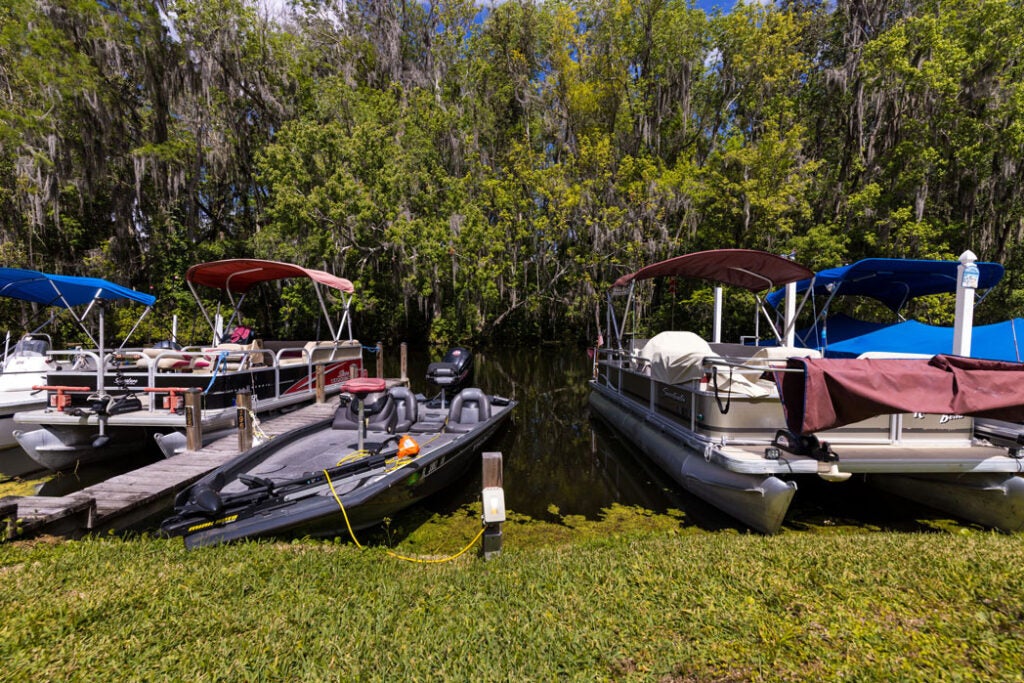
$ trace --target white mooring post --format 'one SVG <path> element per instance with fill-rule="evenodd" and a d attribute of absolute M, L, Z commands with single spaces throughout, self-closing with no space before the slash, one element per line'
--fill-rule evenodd
<path fill-rule="evenodd" d="M 785 289 L 784 336 L 783 342 L 785 346 L 790 347 L 795 346 L 795 327 L 797 288 L 796 282 L 786 284 Z"/>
<path fill-rule="evenodd" d="M 484 531 L 482 553 L 485 561 L 501 554 L 503 536 L 502 527 L 505 520 L 505 507 L 503 486 L 502 457 L 501 452 L 484 452 L 482 456 L 482 494 Z"/>
<path fill-rule="evenodd" d="M 713 289 L 713 326 L 712 343 L 721 343 L 721 332 L 723 309 L 723 289 L 721 285 L 715 285 Z"/>
<path fill-rule="evenodd" d="M 960 265 L 957 270 L 957 283 L 953 347 L 952 351 L 953 355 L 970 356 L 973 320 L 974 298 L 979 280 L 979 270 L 976 264 L 977 257 L 972 251 L 967 250 L 959 257 Z"/>

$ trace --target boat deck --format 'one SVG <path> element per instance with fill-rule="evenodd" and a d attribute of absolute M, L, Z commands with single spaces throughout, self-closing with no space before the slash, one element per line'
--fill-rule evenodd
<path fill-rule="evenodd" d="M 142 404 L 142 409 L 103 418 L 107 427 L 149 427 L 157 429 L 170 429 L 183 428 L 185 421 L 184 413 L 168 409 L 160 405 L 154 405 L 151 401 L 161 401 L 168 395 L 164 392 L 154 398 L 152 394 L 137 394 Z M 79 416 L 49 408 L 18 412 L 13 421 L 19 425 L 98 426 L 101 418 L 94 414 Z M 315 392 L 310 391 L 261 399 L 254 401 L 254 412 L 261 413 L 280 410 L 313 400 Z M 233 426 L 238 410 L 234 405 L 223 408 L 203 408 L 201 412 L 201 424 L 204 432 Z M 337 385 L 324 387 L 328 397 L 335 395 L 341 390 Z"/>
<path fill-rule="evenodd" d="M 36 496 L 0 498 L 0 540 L 14 540 L 47 534 L 74 537 L 86 534 L 140 529 L 150 525 L 156 517 L 167 513 L 176 494 L 239 453 L 237 433 L 233 432 L 195 451 L 186 451 L 181 454 L 109 479 L 67 496 L 56 497 Z M 290 412 L 261 420 L 260 427 L 270 438 L 312 427 L 331 419 L 337 407 L 337 400 L 319 404 L 315 403 Z"/>
<path fill-rule="evenodd" d="M 253 476 L 270 478 L 279 481 L 297 479 L 341 464 L 345 461 L 359 457 L 359 431 L 346 429 L 326 429 L 312 435 L 308 438 L 285 445 L 254 467 L 250 472 Z M 422 409 L 420 417 L 420 425 L 434 425 L 438 432 L 426 434 L 410 428 L 409 433 L 420 442 L 424 450 L 436 450 L 462 438 L 464 434 L 440 431 L 447 414 L 447 409 L 433 410 Z M 364 451 L 375 449 L 385 440 L 399 435 L 370 430 L 365 434 Z M 223 492 L 236 493 L 247 489 L 241 482 L 235 481 L 224 485 Z"/>

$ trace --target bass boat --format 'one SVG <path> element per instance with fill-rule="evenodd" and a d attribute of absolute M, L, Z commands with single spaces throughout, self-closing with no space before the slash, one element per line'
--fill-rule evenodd
<path fill-rule="evenodd" d="M 442 362 L 428 366 L 428 380 L 442 389 L 438 396 L 429 400 L 396 381 L 379 378 L 357 378 L 346 381 L 333 418 L 277 437 L 238 456 L 177 495 L 174 514 L 160 526 L 164 534 L 183 537 L 187 548 L 219 544 L 253 537 L 336 536 L 368 528 L 452 484 L 466 473 L 480 447 L 509 419 L 516 402 L 472 387 L 462 388 L 471 376 L 472 355 L 466 349 L 454 348 Z"/>
<path fill-rule="evenodd" d="M 1024 378 L 1024 366 L 1014 363 L 962 363 L 963 359 L 824 359 L 818 350 L 795 346 L 796 282 L 814 276 L 807 268 L 787 258 L 753 250 L 727 249 L 687 254 L 642 268 L 617 280 L 609 293 L 607 311 L 608 348 L 597 348 L 589 402 L 595 413 L 631 440 L 682 487 L 758 531 L 772 534 L 780 529 L 801 478 L 816 476 L 840 486 L 855 474 L 888 491 L 976 523 L 1005 530 L 1024 529 L 1024 461 L 1018 447 L 999 447 L 975 437 L 972 417 L 1024 418 L 1024 401 L 1014 387 Z M 635 297 L 650 293 L 649 281 L 676 277 L 709 281 L 715 285 L 714 333 L 710 342 L 689 331 L 666 330 L 646 339 L 632 333 Z M 765 343 L 723 343 L 720 338 L 723 287 L 742 288 L 753 294 L 758 313 L 754 342 L 763 319 L 774 336 Z M 772 314 L 760 295 L 778 286 L 787 286 L 789 296 L 782 321 Z M 929 377 L 926 391 L 919 390 L 924 377 Z"/>

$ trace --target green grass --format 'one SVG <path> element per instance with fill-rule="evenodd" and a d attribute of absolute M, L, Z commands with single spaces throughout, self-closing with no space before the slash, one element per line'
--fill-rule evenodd
<path fill-rule="evenodd" d="M 0 546 L 0 680 L 265 680 L 512 681 L 534 680 L 709 681 L 851 680 L 868 681 L 1020 680 L 1024 665 L 1023 537 L 962 528 L 952 532 L 893 533 L 861 530 L 757 536 L 727 531 L 710 533 L 680 526 L 678 517 L 616 507 L 600 522 L 569 518 L 550 524 L 514 517 L 505 526 L 505 550 L 489 563 L 471 552 L 449 564 L 415 564 L 388 557 L 383 548 L 391 539 L 403 553 L 442 554 L 459 550 L 477 532 L 479 507 L 446 517 L 406 521 L 411 530 L 394 527 L 369 540 L 381 544 L 361 551 L 350 543 L 309 541 L 248 543 L 187 552 L 179 540 L 99 538 L 80 541 L 37 540 Z"/>

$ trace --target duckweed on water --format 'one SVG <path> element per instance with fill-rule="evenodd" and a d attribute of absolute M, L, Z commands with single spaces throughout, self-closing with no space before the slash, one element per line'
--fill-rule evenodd
<path fill-rule="evenodd" d="M 450 516 L 403 521 L 365 539 L 380 544 L 363 551 L 344 541 L 253 542 L 186 552 L 179 540 L 98 538 L 79 541 L 41 540 L 0 545 L 0 680 L 539 680 L 694 681 L 717 680 L 1017 680 L 1024 667 L 1024 596 L 1019 588 L 1019 568 L 1024 565 L 1024 537 L 961 528 L 958 532 L 904 533 L 847 530 L 835 533 L 788 532 L 771 538 L 731 531 L 708 533 L 680 526 L 678 517 L 615 507 L 599 521 L 568 518 L 548 523 L 512 517 L 505 527 L 504 554 L 488 563 L 471 553 L 450 564 L 428 565 L 396 561 L 382 551 L 389 542 L 405 554 L 443 554 L 474 537 L 480 512 L 469 507 Z"/>

